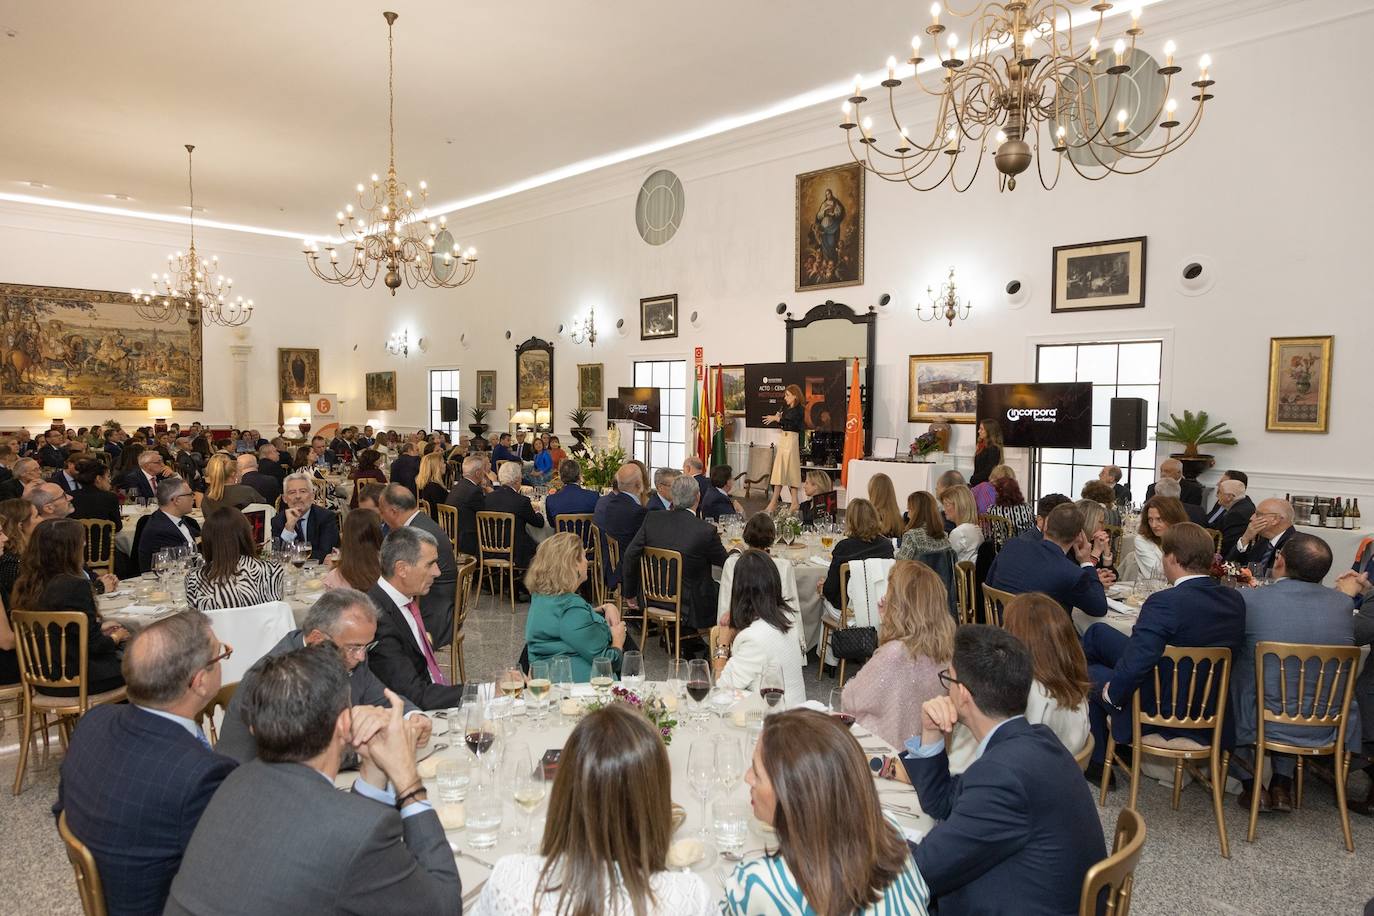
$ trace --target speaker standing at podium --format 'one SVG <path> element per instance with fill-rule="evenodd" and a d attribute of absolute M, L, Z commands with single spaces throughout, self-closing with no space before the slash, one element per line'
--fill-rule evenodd
<path fill-rule="evenodd" d="M 778 412 L 763 418 L 765 424 L 774 423 L 779 424 L 781 431 L 771 475 L 772 497 L 765 511 L 771 512 L 777 507 L 784 487 L 790 487 L 793 507 L 800 506 L 799 492 L 801 485 L 800 448 L 799 437 L 804 428 L 804 411 L 801 405 L 802 391 L 797 384 L 787 386 L 784 395 L 785 407 Z"/>

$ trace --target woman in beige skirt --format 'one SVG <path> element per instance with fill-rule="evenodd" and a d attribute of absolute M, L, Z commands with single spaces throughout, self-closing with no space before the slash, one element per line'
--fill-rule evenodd
<path fill-rule="evenodd" d="M 777 423 L 781 428 L 780 438 L 771 473 L 772 496 L 765 510 L 770 513 L 776 509 L 785 487 L 790 488 L 793 508 L 800 505 L 799 491 L 801 486 L 800 445 L 800 435 L 804 428 L 804 410 L 801 404 L 802 392 L 799 386 L 794 384 L 788 386 L 784 394 L 785 407 L 775 414 L 764 417 L 764 424 Z"/>

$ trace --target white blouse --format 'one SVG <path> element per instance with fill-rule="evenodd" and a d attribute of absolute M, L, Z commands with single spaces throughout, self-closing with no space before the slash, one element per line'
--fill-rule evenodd
<path fill-rule="evenodd" d="M 1134 551 L 1137 570 L 1137 579 L 1142 580 L 1163 578 L 1162 559 L 1162 548 L 1143 536 L 1137 536 L 1134 540 Z"/>
<path fill-rule="evenodd" d="M 956 552 L 958 561 L 976 562 L 978 550 L 984 540 L 980 527 L 971 523 L 965 523 L 955 527 L 948 535 L 950 545 Z"/>
<path fill-rule="evenodd" d="M 805 635 L 799 614 L 800 602 L 794 565 L 788 560 L 774 556 L 773 560 L 778 570 L 781 581 L 781 591 L 783 602 L 789 609 L 789 618 L 805 654 Z M 719 582 L 718 609 L 718 624 L 727 627 L 730 623 L 730 611 L 733 581 L 733 571 L 740 554 L 732 552 L 724 564 Z"/>
<path fill-rule="evenodd" d="M 543 857 L 531 855 L 508 855 L 500 858 L 471 911 L 472 916 L 552 916 L 557 910 L 558 898 L 556 894 L 545 893 L 533 908 L 535 890 L 545 861 Z M 661 871 L 650 877 L 650 884 L 656 903 L 647 911 L 650 916 L 715 916 L 719 911 L 717 902 L 700 876 L 694 873 Z M 607 901 L 603 911 L 630 914 L 634 912 L 628 893 L 621 887 L 616 890 L 616 908 L 612 909 L 612 901 Z"/>
<path fill-rule="evenodd" d="M 1044 724 L 1052 730 L 1071 754 L 1078 754 L 1087 743 L 1090 731 L 1087 699 L 1076 708 L 1062 708 L 1039 681 L 1033 681 L 1027 704 L 1025 719 L 1032 724 Z M 951 773 L 961 773 L 972 764 L 978 743 L 969 729 L 961 723 L 956 725 L 948 746 L 949 766 Z"/>
<path fill-rule="evenodd" d="M 807 701 L 803 670 L 804 660 L 800 646 L 795 636 L 796 624 L 785 634 L 763 620 L 756 620 L 736 635 L 731 648 L 731 656 L 717 678 L 718 685 L 749 691 L 758 691 L 760 679 L 766 664 L 771 661 L 779 665 L 783 678 L 784 695 L 783 706 L 788 709 Z"/>

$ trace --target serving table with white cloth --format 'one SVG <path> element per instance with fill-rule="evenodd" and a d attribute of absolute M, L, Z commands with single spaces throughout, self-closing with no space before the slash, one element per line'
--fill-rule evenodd
<path fill-rule="evenodd" d="M 904 506 L 907 495 L 918 490 L 923 490 L 934 493 L 937 480 L 945 472 L 953 469 L 953 464 L 860 459 L 851 461 L 848 466 L 848 481 L 844 489 L 844 497 L 839 505 L 847 505 L 850 493 L 859 498 L 867 498 L 869 480 L 878 473 L 886 474 L 892 479 L 899 504 Z"/>

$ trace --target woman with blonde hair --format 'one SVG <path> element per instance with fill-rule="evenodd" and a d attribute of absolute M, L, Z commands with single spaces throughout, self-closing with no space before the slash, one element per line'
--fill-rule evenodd
<path fill-rule="evenodd" d="M 920 562 L 899 560 L 889 573 L 887 591 L 879 600 L 878 650 L 844 689 L 842 710 L 853 714 L 859 723 L 894 747 L 901 748 L 906 740 L 920 733 L 922 705 L 933 697 L 945 693 L 937 675 L 951 660 L 956 625 L 948 610 L 948 592 L 935 571 Z"/>
<path fill-rule="evenodd" d="M 959 561 L 975 562 L 979 548 L 983 541 L 982 531 L 977 522 L 978 512 L 970 489 L 965 485 L 954 485 L 944 490 L 941 495 L 942 508 L 946 521 L 950 546 L 954 549 Z"/>
<path fill-rule="evenodd" d="M 226 507 L 241 511 L 245 507 L 251 504 L 264 502 L 263 497 L 252 487 L 239 483 L 239 473 L 236 461 L 226 454 L 216 454 L 211 457 L 205 470 L 206 490 L 200 505 L 206 519 L 217 509 Z"/>
<path fill-rule="evenodd" d="M 800 505 L 799 490 L 802 484 L 800 461 L 800 435 L 805 429 L 805 418 L 802 403 L 803 394 L 799 385 L 791 384 L 784 391 L 784 406 L 775 413 L 764 417 L 763 423 L 777 425 L 781 431 L 772 469 L 770 481 L 773 487 L 773 493 L 765 511 L 772 513 L 782 498 L 784 487 L 790 489 L 793 507 Z"/>
<path fill-rule="evenodd" d="M 577 592 L 588 576 L 588 560 L 580 536 L 571 532 L 559 532 L 540 544 L 523 581 L 532 596 L 526 624 L 526 646 L 530 663 L 565 656 L 571 657 L 573 681 L 590 681 L 593 659 L 610 656 L 617 671 L 627 639 L 626 628 L 617 608 L 612 602 L 595 609 Z"/>
<path fill-rule="evenodd" d="M 906 528 L 897 499 L 894 485 L 890 477 L 884 473 L 879 473 L 870 478 L 867 489 L 868 501 L 872 504 L 878 515 L 881 530 L 884 536 L 896 540 L 901 538 Z"/>
<path fill-rule="evenodd" d="M 666 747 L 647 718 L 621 704 L 612 704 L 587 715 L 575 726 L 562 751 L 549 799 L 540 855 L 507 855 L 498 860 L 472 912 L 474 916 L 599 916 L 605 912 L 622 916 L 714 916 L 719 906 L 700 876 L 690 871 L 670 871 L 667 864 L 673 829 L 671 808 L 672 774 Z"/>
<path fill-rule="evenodd" d="M 1084 517 L 1083 532 L 1091 546 L 1091 557 L 1097 568 L 1115 571 L 1115 558 L 1112 551 L 1111 536 L 1106 530 L 1107 520 L 1107 510 L 1101 503 L 1089 498 L 1077 500 L 1074 504 Z"/>
<path fill-rule="evenodd" d="M 828 472 L 818 469 L 811 469 L 805 476 L 802 489 L 807 498 L 800 506 L 798 511 L 804 524 L 814 524 L 818 515 L 825 515 L 833 521 L 837 514 L 837 495 L 834 488 L 834 483 Z"/>
<path fill-rule="evenodd" d="M 435 450 L 425 455 L 421 458 L 415 482 L 418 498 L 428 501 L 430 505 L 430 514 L 437 522 L 437 506 L 445 502 L 449 491 L 444 484 L 446 465 L 441 451 Z"/>
<path fill-rule="evenodd" d="M 845 514 L 845 537 L 835 544 L 832 553 L 832 558 L 826 578 L 818 587 L 831 608 L 840 608 L 842 603 L 840 591 L 840 571 L 849 561 L 869 559 L 891 559 L 894 554 L 892 540 L 882 534 L 878 514 L 872 503 L 865 499 L 857 498 L 849 501 Z"/>
<path fill-rule="evenodd" d="M 908 497 L 907 525 L 894 558 L 901 560 L 916 560 L 919 554 L 951 549 L 944 527 L 940 509 L 933 495 L 924 490 L 911 493 Z"/>
<path fill-rule="evenodd" d="M 19 576 L 22 557 L 27 547 L 31 533 L 41 520 L 38 510 L 30 501 L 19 498 L 0 501 L 0 530 L 7 539 L 0 557 L 0 599 L 6 607 L 10 606 L 11 591 Z"/>

